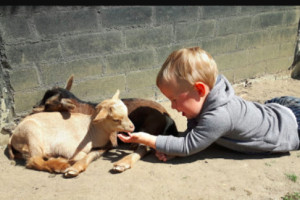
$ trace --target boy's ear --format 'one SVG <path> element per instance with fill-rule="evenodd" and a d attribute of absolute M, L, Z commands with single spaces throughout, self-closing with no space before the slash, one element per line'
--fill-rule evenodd
<path fill-rule="evenodd" d="M 205 95 L 206 93 L 206 88 L 203 82 L 197 82 L 194 84 L 195 88 L 198 92 L 201 97 Z"/>

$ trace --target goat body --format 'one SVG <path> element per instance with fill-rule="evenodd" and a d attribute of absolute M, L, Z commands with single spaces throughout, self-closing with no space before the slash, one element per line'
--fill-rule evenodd
<path fill-rule="evenodd" d="M 128 109 L 128 114 L 129 118 L 133 123 L 135 127 L 135 132 L 143 131 L 153 135 L 177 135 L 178 133 L 175 122 L 169 115 L 165 108 L 157 102 L 151 100 L 134 98 L 129 98 L 125 99 L 121 99 Z M 50 90 L 46 91 L 45 95 L 38 105 L 33 109 L 33 113 L 37 112 L 66 111 L 66 110 L 72 113 L 83 113 L 93 115 L 95 111 L 96 103 L 87 102 L 83 101 L 78 98 L 70 91 L 73 81 L 73 75 L 68 80 L 65 89 L 61 88 L 54 88 Z M 113 170 L 117 172 L 122 172 L 132 167 L 137 161 L 150 152 L 150 148 L 139 144 L 135 152 L 125 157 L 113 164 L 114 165 Z"/>
<path fill-rule="evenodd" d="M 38 170 L 42 170 L 51 172 L 62 173 L 67 177 L 77 176 L 78 174 L 86 169 L 90 162 L 99 157 L 108 148 L 105 148 L 108 144 L 117 145 L 117 132 L 133 132 L 134 126 L 128 117 L 128 112 L 127 108 L 119 98 L 119 92 L 117 92 L 112 99 L 105 100 L 96 106 L 92 114 L 60 112 L 42 112 L 33 114 L 26 117 L 18 125 L 10 138 L 8 147 L 11 160 L 14 158 L 14 151 L 21 153 L 26 162 L 26 167 Z M 96 150 L 91 150 L 98 147 L 106 149 Z"/>

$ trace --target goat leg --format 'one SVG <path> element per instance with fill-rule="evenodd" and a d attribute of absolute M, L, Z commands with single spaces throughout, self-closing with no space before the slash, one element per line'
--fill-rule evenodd
<path fill-rule="evenodd" d="M 70 166 L 67 159 L 59 157 L 57 158 L 50 158 L 47 160 L 40 156 L 35 156 L 31 157 L 27 160 L 26 167 L 27 168 L 43 171 L 47 171 L 51 173 L 61 173 Z"/>
<path fill-rule="evenodd" d="M 132 153 L 126 156 L 120 160 L 114 163 L 113 166 L 113 171 L 118 172 L 122 172 L 133 167 L 134 164 L 148 153 L 151 151 L 150 147 L 143 145 L 140 144 L 136 150 Z"/>
<path fill-rule="evenodd" d="M 90 163 L 95 160 L 102 156 L 107 150 L 108 149 L 103 149 L 99 150 L 94 150 L 90 152 L 84 157 L 81 159 L 77 161 L 70 167 L 66 169 L 63 173 L 64 173 L 64 177 L 68 178 L 78 176 L 81 172 L 85 171 Z"/>

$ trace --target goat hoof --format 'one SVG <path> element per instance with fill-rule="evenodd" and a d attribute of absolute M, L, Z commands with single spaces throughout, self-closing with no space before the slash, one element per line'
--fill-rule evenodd
<path fill-rule="evenodd" d="M 66 171 L 65 169 L 64 176 L 64 177 L 69 178 L 75 177 L 78 176 L 79 172 L 77 170 L 73 169 L 67 169 Z"/>
<path fill-rule="evenodd" d="M 122 164 L 124 165 L 114 165 L 113 170 L 113 171 L 118 172 L 123 172 L 128 169 L 130 169 L 130 165 L 126 164 Z"/>

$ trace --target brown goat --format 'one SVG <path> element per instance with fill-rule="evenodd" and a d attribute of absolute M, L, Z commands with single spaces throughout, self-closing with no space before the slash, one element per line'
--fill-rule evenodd
<path fill-rule="evenodd" d="M 133 123 L 135 127 L 135 132 L 142 131 L 155 135 L 161 134 L 166 135 L 177 135 L 178 133 L 175 123 L 171 118 L 163 106 L 158 103 L 154 101 L 143 99 L 131 98 L 126 99 L 121 99 L 128 108 L 128 114 L 129 118 Z M 33 113 L 37 112 L 62 111 L 67 110 L 72 113 L 77 113 L 93 114 L 95 111 L 95 104 L 90 102 L 86 102 L 79 99 L 73 94 L 69 91 L 71 88 L 73 81 L 73 74 L 68 80 L 66 85 L 66 89 L 60 88 L 54 88 L 46 92 L 43 98 L 38 105 L 33 109 Z M 113 171 L 118 172 L 122 172 L 132 167 L 134 164 L 148 153 L 150 152 L 150 148 L 143 145 L 138 145 L 134 153 L 130 154 L 123 158 L 113 164 Z"/>
<path fill-rule="evenodd" d="M 14 159 L 15 152 L 21 153 L 26 162 L 26 167 L 38 170 L 60 173 L 64 173 L 64 177 L 72 177 L 77 176 L 80 172 L 85 171 L 88 165 L 104 153 L 108 149 L 107 147 L 110 143 L 115 147 L 117 144 L 117 132 L 133 132 L 134 126 L 128 117 L 128 110 L 124 103 L 119 98 L 119 90 L 111 99 L 105 100 L 96 106 L 94 114 L 90 115 L 80 113 L 52 112 L 42 112 L 29 115 L 22 120 L 15 129 L 9 140 L 8 149 L 11 159 Z M 68 113 L 68 118 L 62 117 Z M 95 148 L 105 148 L 100 150 L 95 150 Z"/>

